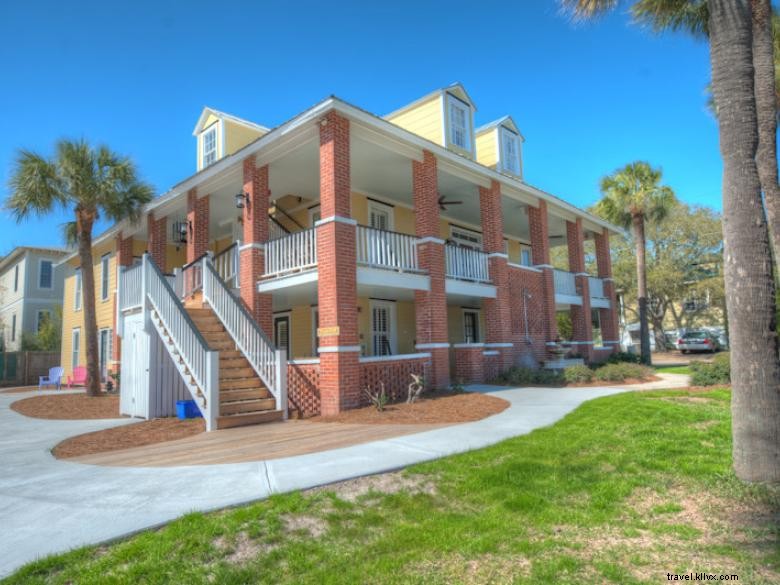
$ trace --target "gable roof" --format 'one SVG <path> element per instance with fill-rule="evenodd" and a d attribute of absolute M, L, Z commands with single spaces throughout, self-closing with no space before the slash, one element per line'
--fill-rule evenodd
<path fill-rule="evenodd" d="M 238 117 L 215 109 L 207 106 L 205 106 L 199 118 L 193 131 L 193 136 L 197 136 L 203 129 L 209 115 L 213 115 L 218 118 L 231 121 L 232 122 L 265 134 L 271 130 L 266 127 L 243 119 Z"/>
<path fill-rule="evenodd" d="M 466 91 L 463 85 L 459 82 L 455 82 L 445 87 L 437 89 L 398 109 L 383 116 L 383 118 L 388 119 L 418 106 L 432 99 L 440 96 L 445 93 L 450 93 L 469 103 L 476 112 L 477 107 Z"/>
<path fill-rule="evenodd" d="M 68 254 L 72 251 L 64 248 L 49 248 L 30 246 L 17 246 L 7 255 L 0 260 L 0 271 L 4 270 L 7 266 L 23 256 L 26 252 L 30 252 L 57 257 L 60 258 Z"/>
<path fill-rule="evenodd" d="M 482 126 L 476 129 L 475 134 L 478 135 L 494 129 L 499 126 L 503 126 L 515 132 L 523 142 L 525 139 L 513 119 L 509 114 L 500 118 Z"/>

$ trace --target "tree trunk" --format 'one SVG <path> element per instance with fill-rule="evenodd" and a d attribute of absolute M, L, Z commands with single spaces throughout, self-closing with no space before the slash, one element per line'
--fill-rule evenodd
<path fill-rule="evenodd" d="M 638 310 L 639 314 L 640 332 L 640 350 L 641 360 L 643 364 L 650 365 L 651 361 L 650 340 L 648 322 L 647 297 L 646 268 L 646 255 L 645 224 L 644 217 L 640 214 L 635 214 L 633 218 L 632 226 L 636 249 L 637 269 Z"/>
<path fill-rule="evenodd" d="M 777 130 L 777 105 L 775 81 L 773 33 L 772 24 L 772 12 L 770 0 L 751 0 L 752 14 L 752 48 L 755 84 L 755 97 L 758 125 L 758 146 L 756 159 L 761 186 L 764 194 L 770 232 L 773 244 L 775 263 L 780 257 L 780 188 L 778 184 L 778 167 L 776 142 Z"/>
<path fill-rule="evenodd" d="M 98 344 L 95 298 L 95 284 L 92 251 L 92 231 L 95 214 L 87 211 L 77 210 L 78 252 L 81 264 L 82 286 L 82 301 L 86 350 L 86 392 L 88 396 L 96 396 L 100 394 L 101 388 L 99 367 Z"/>
<path fill-rule="evenodd" d="M 731 353 L 733 459 L 736 476 L 746 481 L 780 482 L 780 368 L 775 318 L 775 293 L 768 231 L 756 161 L 758 142 L 758 125 L 754 93 L 751 10 L 749 0 L 708 0 L 713 88 L 718 110 L 720 145 L 723 161 L 723 212 L 725 292 L 730 323 Z"/>

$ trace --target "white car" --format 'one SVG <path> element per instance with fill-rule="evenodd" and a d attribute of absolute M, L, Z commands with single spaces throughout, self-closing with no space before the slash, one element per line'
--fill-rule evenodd
<path fill-rule="evenodd" d="M 676 345 L 678 350 L 685 354 L 691 351 L 703 351 L 715 353 L 720 350 L 720 345 L 716 336 L 707 331 L 691 331 L 686 333 L 678 339 Z"/>

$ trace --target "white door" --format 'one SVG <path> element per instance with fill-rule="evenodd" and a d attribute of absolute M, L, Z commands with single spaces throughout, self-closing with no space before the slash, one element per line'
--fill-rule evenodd
<path fill-rule="evenodd" d="M 149 342 L 147 333 L 143 330 L 143 319 L 142 314 L 125 317 L 124 336 L 122 342 L 121 377 L 120 381 L 121 407 L 122 414 L 144 418 L 148 418 L 149 378 Z"/>
<path fill-rule="evenodd" d="M 372 328 L 372 352 L 374 356 L 381 356 L 392 355 L 396 353 L 394 329 L 394 304 L 389 302 L 371 301 Z"/>

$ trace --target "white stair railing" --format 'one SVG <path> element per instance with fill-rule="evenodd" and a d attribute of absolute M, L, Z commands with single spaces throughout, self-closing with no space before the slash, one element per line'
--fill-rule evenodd
<path fill-rule="evenodd" d="M 126 310 L 141 306 L 143 300 L 142 281 L 142 265 L 125 268 L 121 268 L 119 272 L 121 276 L 119 280 L 118 293 L 120 301 L 120 310 Z"/>
<path fill-rule="evenodd" d="M 316 228 L 310 228 L 302 231 L 295 232 L 284 237 L 266 242 L 265 247 L 265 277 L 280 276 L 313 268 L 317 263 Z"/>
<path fill-rule="evenodd" d="M 161 272 L 148 255 L 143 256 L 143 287 L 146 301 L 144 310 L 151 310 L 150 320 L 158 332 L 165 346 L 206 421 L 207 431 L 216 428 L 216 421 L 219 411 L 219 353 L 211 350 L 175 293 L 169 279 Z"/>
<path fill-rule="evenodd" d="M 286 350 L 277 349 L 260 328 L 256 321 L 248 312 L 240 300 L 236 298 L 222 280 L 210 259 L 206 256 L 203 260 L 203 297 L 235 342 L 238 348 L 250 363 L 257 374 L 265 384 L 276 400 L 276 408 L 287 416 L 287 388 L 286 381 L 287 361 Z"/>
<path fill-rule="evenodd" d="M 186 298 L 194 294 L 202 288 L 202 260 L 208 255 L 208 251 L 191 262 L 184 265 L 181 270 L 182 298 Z"/>
<path fill-rule="evenodd" d="M 356 233 L 356 242 L 357 264 L 388 269 L 405 272 L 419 272 L 417 252 L 417 238 L 410 235 L 363 226 L 358 226 Z"/>
<path fill-rule="evenodd" d="M 490 282 L 488 255 L 481 251 L 462 246 L 455 246 L 449 244 L 445 246 L 445 277 L 450 278 L 483 282 Z"/>
<path fill-rule="evenodd" d="M 239 287 L 239 254 L 240 242 L 234 242 L 233 244 L 221 252 L 215 255 L 213 259 L 213 264 L 219 276 L 229 287 L 234 289 Z"/>

